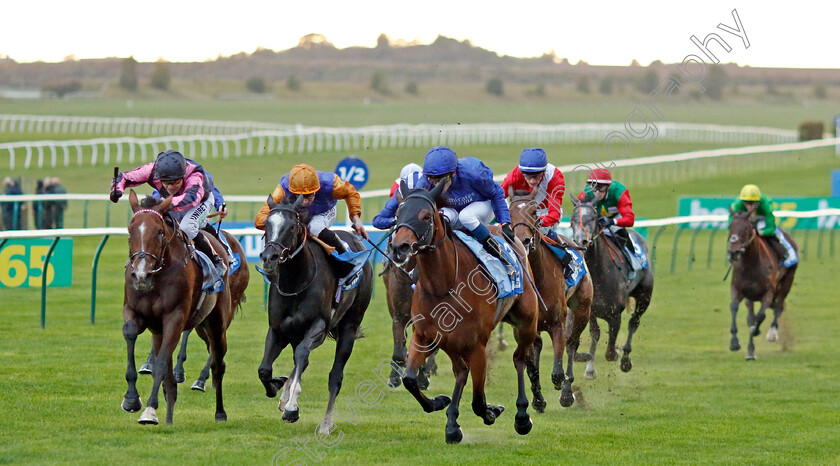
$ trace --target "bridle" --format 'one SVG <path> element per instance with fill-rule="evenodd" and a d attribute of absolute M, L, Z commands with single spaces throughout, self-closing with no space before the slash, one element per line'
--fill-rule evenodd
<path fill-rule="evenodd" d="M 599 230 L 591 235 L 584 224 L 582 212 L 582 208 L 586 208 L 590 209 L 597 214 L 597 210 L 596 207 L 590 204 L 579 203 L 576 207 L 577 207 L 577 226 L 583 230 L 586 235 L 587 245 L 592 243 L 602 232 L 603 228 Z M 571 226 L 575 231 L 575 226 L 574 221 Z M 573 212 L 571 220 L 574 220 L 574 214 Z"/>
<path fill-rule="evenodd" d="M 424 252 L 430 252 L 437 248 L 445 240 L 446 234 L 439 241 L 434 242 L 435 225 L 434 218 L 431 219 L 422 234 L 418 233 L 417 223 L 425 223 L 420 221 L 413 217 L 410 221 L 404 221 L 397 224 L 393 227 L 395 232 L 402 227 L 408 228 L 417 236 L 417 240 L 409 245 L 409 257 Z M 427 196 L 420 192 L 416 192 L 405 197 L 400 208 L 404 208 L 405 202 L 411 199 L 421 199 L 430 206 L 433 213 L 437 211 L 437 207 L 434 201 Z"/>
<path fill-rule="evenodd" d="M 534 223 L 529 222 L 518 222 L 512 225 L 512 229 L 515 230 L 519 225 L 525 226 L 529 229 L 530 233 L 530 241 L 528 245 L 528 252 L 529 254 L 535 251 L 538 243 L 538 229 L 534 227 L 534 224 L 537 220 L 536 209 L 532 214 L 534 221 Z M 510 204 L 514 204 L 516 202 L 524 202 L 530 200 L 527 198 L 523 198 L 519 199 L 512 199 Z M 525 214 L 521 215 L 527 218 Z M 523 209 L 519 209 L 520 212 Z M 530 203 L 531 205 L 534 203 Z"/>
<path fill-rule="evenodd" d="M 750 227 L 750 236 L 748 240 L 744 241 L 741 247 L 737 249 L 733 250 L 729 249 L 727 255 L 730 260 L 736 259 L 745 253 L 747 249 L 756 237 L 756 231 L 754 227 Z M 729 243 L 733 243 L 732 238 L 733 234 L 730 234 Z M 737 233 L 734 234 L 737 235 Z"/>
<path fill-rule="evenodd" d="M 154 261 L 154 269 L 146 273 L 155 274 L 161 271 L 165 265 L 165 254 L 170 242 L 174 238 L 176 231 L 173 227 L 173 234 L 168 238 L 164 237 L 164 244 L 160 257 L 141 249 L 141 250 L 131 254 L 129 258 L 126 262 L 126 268 L 136 268 L 136 263 L 141 260 L 147 257 L 151 257 Z M 138 215 L 144 213 L 151 213 L 158 217 L 164 225 L 164 233 L 166 230 L 166 222 L 160 212 L 150 209 L 139 209 L 132 214 L 132 219 Z"/>
<path fill-rule="evenodd" d="M 293 239 L 301 236 L 296 230 L 302 230 L 302 235 L 299 246 L 291 253 L 292 247 L 283 244 L 278 241 L 274 240 L 266 242 L 264 250 L 268 250 L 270 246 L 279 250 L 278 257 L 279 255 L 278 264 L 282 264 L 294 258 L 303 248 L 308 237 L 308 227 L 303 223 L 298 211 L 293 208 L 287 207 L 278 207 L 277 210 L 288 211 L 295 215 L 295 221 Z M 294 292 L 288 292 L 281 290 L 277 280 L 273 278 L 272 282 L 275 288 L 280 295 L 286 297 L 297 296 L 311 286 L 318 274 L 318 262 L 314 260 L 315 269 L 309 281 Z M 279 273 L 276 277 L 279 278 Z"/>

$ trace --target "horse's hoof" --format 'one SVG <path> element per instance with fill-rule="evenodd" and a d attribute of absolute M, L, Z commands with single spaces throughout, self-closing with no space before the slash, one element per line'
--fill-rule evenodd
<path fill-rule="evenodd" d="M 451 397 L 444 395 L 439 395 L 432 400 L 433 407 L 432 408 L 432 412 L 441 410 L 447 407 L 451 402 Z"/>
<path fill-rule="evenodd" d="M 554 385 L 555 390 L 560 390 L 562 389 L 562 385 L 565 379 L 565 375 L 561 372 L 557 373 L 552 373 L 552 381 Z"/>
<path fill-rule="evenodd" d="M 605 354 L 605 359 L 610 362 L 617 361 L 619 356 L 617 350 L 614 349 L 611 351 L 608 350 Z"/>
<path fill-rule="evenodd" d="M 560 405 L 565 408 L 571 407 L 575 401 L 575 397 L 570 388 L 567 393 L 566 389 L 562 391 L 559 399 Z"/>
<path fill-rule="evenodd" d="M 192 386 L 191 385 L 191 390 L 205 392 L 205 381 L 200 380 L 196 380 Z"/>
<path fill-rule="evenodd" d="M 396 372 L 392 372 L 389 378 L 389 381 L 388 386 L 391 388 L 396 388 L 400 386 L 402 382 L 401 383 L 401 379 L 399 376 Z M 425 388 L 420 387 L 423 389 Z"/>
<path fill-rule="evenodd" d="M 505 410 L 504 406 L 501 405 L 495 406 L 487 403 L 485 417 L 483 418 L 485 425 L 492 425 Z M 544 399 L 543 401 L 543 407 L 545 404 Z"/>
<path fill-rule="evenodd" d="M 760 335 L 760 331 L 759 327 L 755 326 L 751 326 L 749 329 L 749 331 L 752 336 L 756 336 Z"/>
<path fill-rule="evenodd" d="M 150 407 L 147 407 L 138 420 L 138 423 L 145 425 L 149 424 L 154 425 L 158 425 L 159 421 L 154 408 Z"/>
<path fill-rule="evenodd" d="M 507 349 L 508 345 L 508 343 L 504 340 L 500 340 L 497 347 L 498 351 L 503 351 Z"/>
<path fill-rule="evenodd" d="M 745 355 L 745 360 L 749 361 L 753 361 L 757 359 L 756 358 L 754 354 L 749 354 Z"/>
<path fill-rule="evenodd" d="M 299 420 L 299 409 L 294 409 L 296 410 L 285 410 L 282 416 L 282 420 L 289 423 L 293 423 Z"/>
<path fill-rule="evenodd" d="M 179 384 L 185 382 L 185 371 L 175 371 L 173 372 L 175 381 Z"/>
<path fill-rule="evenodd" d="M 779 340 L 779 336 L 778 332 L 775 328 L 771 327 L 768 331 L 766 337 L 766 341 L 771 342 L 778 342 Z"/>
<path fill-rule="evenodd" d="M 215 421 L 220 422 L 227 421 L 227 416 L 225 412 L 215 413 Z"/>
<path fill-rule="evenodd" d="M 531 430 L 533 426 L 530 416 L 526 414 L 524 418 L 517 417 L 514 424 L 515 430 L 519 435 L 527 435 Z"/>
<path fill-rule="evenodd" d="M 152 365 L 147 362 L 142 365 L 138 371 L 139 374 L 152 374 Z"/>
<path fill-rule="evenodd" d="M 270 387 L 266 387 L 266 396 L 270 398 L 276 397 L 278 391 L 280 391 L 289 377 L 283 376 L 281 377 L 275 377 L 269 380 Z"/>
<path fill-rule="evenodd" d="M 587 362 L 593 359 L 592 354 L 590 353 L 576 353 L 574 357 L 574 362 Z"/>
<path fill-rule="evenodd" d="M 620 369 L 625 373 L 629 372 L 632 368 L 632 363 L 629 357 L 623 357 L 620 364 Z"/>
<path fill-rule="evenodd" d="M 461 442 L 463 438 L 463 434 L 459 425 L 456 429 L 451 430 L 447 427 L 445 436 L 447 444 L 456 444 Z"/>
<path fill-rule="evenodd" d="M 584 374 L 584 378 L 587 379 L 592 380 L 596 378 L 597 376 L 597 372 L 594 368 L 591 370 L 587 369 Z"/>
<path fill-rule="evenodd" d="M 737 341 L 732 341 L 730 344 L 730 348 L 729 346 L 730 351 L 737 351 L 741 349 L 741 346 L 739 342 Z"/>
<path fill-rule="evenodd" d="M 544 398 L 540 397 L 540 398 L 535 397 L 532 401 L 532 403 L 531 404 L 537 413 L 544 413 L 545 408 L 547 404 Z"/>
<path fill-rule="evenodd" d="M 131 413 L 138 412 L 142 407 L 142 402 L 139 397 L 133 400 L 129 400 L 128 398 L 124 398 L 123 403 L 122 401 L 121 408 L 126 412 Z"/>

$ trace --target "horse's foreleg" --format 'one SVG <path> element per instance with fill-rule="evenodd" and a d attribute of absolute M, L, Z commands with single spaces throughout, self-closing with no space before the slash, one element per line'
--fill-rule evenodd
<path fill-rule="evenodd" d="M 589 321 L 590 337 L 591 338 L 590 345 L 589 356 L 584 376 L 587 379 L 595 379 L 597 376 L 597 372 L 595 368 L 595 355 L 597 344 L 600 338 L 600 328 L 597 322 L 597 320 L 594 314 L 592 314 Z"/>
<path fill-rule="evenodd" d="M 525 435 L 529 433 L 533 425 L 530 417 L 527 412 L 528 404 L 528 400 L 525 389 L 524 375 L 527 359 L 532 348 L 534 340 L 539 337 L 536 331 L 536 323 L 532 326 L 522 326 L 514 329 L 514 335 L 517 341 L 517 347 L 513 355 L 513 360 L 517 375 L 518 393 L 516 401 L 517 412 L 515 416 L 514 425 L 516 432 L 521 435 Z"/>
<path fill-rule="evenodd" d="M 334 363 L 329 374 L 329 400 L 325 416 L 319 428 L 320 434 L 324 435 L 328 435 L 334 425 L 333 420 L 333 413 L 336 398 L 340 391 L 342 385 L 345 366 L 352 352 L 358 325 L 346 325 L 340 332 L 337 337 Z"/>
<path fill-rule="evenodd" d="M 198 377 L 191 387 L 192 390 L 201 391 L 205 391 L 206 382 L 210 375 L 210 371 L 213 358 L 212 354 L 209 354 L 205 365 L 201 371 Z"/>
<path fill-rule="evenodd" d="M 486 402 L 485 388 L 486 376 L 486 348 L 480 345 L 474 349 L 469 358 L 469 372 L 471 375 L 473 383 L 473 396 L 472 407 L 473 411 L 477 416 L 481 417 L 486 425 L 492 425 L 505 409 L 502 405 L 493 405 Z"/>
<path fill-rule="evenodd" d="M 177 362 L 174 371 L 174 376 L 177 383 L 183 383 L 185 380 L 185 373 L 183 365 L 187 358 L 187 344 L 189 335 L 192 330 L 185 330 L 182 334 L 181 344 L 177 358 Z"/>
<path fill-rule="evenodd" d="M 620 367 L 623 372 L 629 372 L 632 368 L 632 363 L 629 356 L 632 350 L 632 339 L 639 326 L 641 317 L 644 313 L 649 305 L 650 301 L 650 296 L 646 294 L 636 298 L 636 302 L 634 311 L 628 323 L 628 334 L 626 342 L 623 349 L 623 354 L 621 360 Z"/>
<path fill-rule="evenodd" d="M 731 303 L 730 301 L 731 321 L 731 327 L 730 331 L 731 335 L 730 348 L 728 348 L 732 351 L 736 351 L 740 350 L 741 346 L 737 337 L 737 328 L 736 319 L 739 305 L 740 301 L 740 298 L 733 296 Z"/>
<path fill-rule="evenodd" d="M 392 360 L 399 366 L 404 368 L 406 363 L 405 361 L 407 356 L 405 331 L 404 331 L 409 319 L 405 319 L 400 316 L 392 316 L 392 330 L 394 343 L 393 347 Z M 398 387 L 401 383 L 400 375 L 396 368 L 392 368 L 389 379 L 389 385 L 392 387 Z"/>
<path fill-rule="evenodd" d="M 177 385 L 172 374 L 172 353 L 179 340 L 180 332 L 176 327 L 176 317 L 164 319 L 162 334 L 153 336 L 156 359 L 153 368 L 153 384 L 150 396 L 147 402 L 147 407 L 137 422 L 144 424 L 159 424 L 156 412 L 159 406 L 158 397 L 160 388 L 165 378 L 167 383 L 164 387 L 167 404 L 167 423 L 172 424 L 174 404 L 177 395 Z M 182 314 L 176 310 L 172 315 Z"/>
<path fill-rule="evenodd" d="M 618 360 L 618 352 L 616 346 L 617 336 L 621 326 L 621 320 L 623 309 L 616 311 L 611 315 L 608 321 L 608 338 L 607 347 L 605 353 L 605 359 L 608 361 L 614 361 Z"/>
<path fill-rule="evenodd" d="M 456 422 L 459 415 L 459 406 L 461 398 L 469 373 L 469 369 L 466 362 L 463 358 L 458 355 L 450 355 L 452 362 L 452 369 L 455 376 L 455 384 L 453 390 L 452 401 L 446 412 L 447 418 L 447 422 L 445 430 L 445 437 L 446 443 L 452 444 L 461 442 L 463 435 L 460 425 Z"/>
<path fill-rule="evenodd" d="M 123 333 L 127 348 L 127 368 L 125 376 L 128 386 L 124 399 L 121 405 L 122 409 L 130 413 L 139 411 L 143 406 L 136 388 L 136 383 L 138 376 L 135 364 L 135 347 L 137 336 L 140 330 L 138 324 L 133 320 L 126 320 L 123 326 Z"/>
<path fill-rule="evenodd" d="M 302 374 L 308 366 L 310 352 L 322 342 L 326 335 L 326 323 L 322 320 L 318 318 L 308 330 L 300 344 L 295 347 L 294 356 L 295 366 L 288 388 L 289 397 L 284 406 L 284 412 L 281 418 L 287 422 L 296 422 L 299 418 L 299 409 L 297 400 L 301 391 L 301 382 Z"/>
<path fill-rule="evenodd" d="M 542 347 L 542 340 L 539 336 L 534 342 L 532 356 L 527 360 L 526 367 L 527 374 L 530 380 L 532 393 L 533 397 L 532 404 L 535 410 L 539 413 L 544 412 L 546 402 L 542 394 L 539 370 L 539 364 Z M 475 372 L 473 372 L 473 379 L 475 382 Z"/>
<path fill-rule="evenodd" d="M 554 362 L 552 374 L 552 381 L 556 390 L 561 390 L 559 401 L 562 407 L 569 407 L 574 403 L 575 399 L 571 389 L 571 385 L 572 381 L 563 370 L 563 357 L 567 344 L 566 332 L 563 326 L 557 324 L 550 330 L 554 352 Z M 569 362 L 570 368 L 573 363 L 573 357 L 570 353 L 569 358 Z"/>
<path fill-rule="evenodd" d="M 775 342 L 779 341 L 778 325 L 778 321 L 784 309 L 784 304 L 780 297 L 779 299 L 781 300 L 774 304 L 773 310 L 774 312 L 774 317 L 770 327 L 767 332 L 766 339 L 769 342 Z"/>
<path fill-rule="evenodd" d="M 273 328 L 269 327 L 265 342 L 264 356 L 258 370 L 259 378 L 263 384 L 266 391 L 266 396 L 270 398 L 276 397 L 278 390 L 282 388 L 287 378 L 283 377 L 273 378 L 272 375 L 273 370 L 272 365 L 282 351 L 288 344 L 288 340 Z"/>
<path fill-rule="evenodd" d="M 415 332 L 411 338 L 409 346 L 405 372 L 402 379 L 403 384 L 408 391 L 412 394 L 419 403 L 424 411 L 428 413 L 441 410 L 447 407 L 452 399 L 445 395 L 439 395 L 433 399 L 429 399 L 421 390 L 418 381 L 418 375 L 420 368 L 423 364 L 429 352 L 437 348 L 436 344 L 429 344 L 420 340 Z"/>

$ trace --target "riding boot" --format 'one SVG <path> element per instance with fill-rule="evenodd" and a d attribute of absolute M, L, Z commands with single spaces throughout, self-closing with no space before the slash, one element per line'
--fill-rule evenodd
<path fill-rule="evenodd" d="M 565 249 L 562 248 L 560 249 L 566 253 L 563 256 L 558 258 L 563 268 L 564 279 L 569 279 L 572 275 L 574 271 L 571 265 L 572 259 L 572 255 Z"/>
<path fill-rule="evenodd" d="M 487 252 L 501 261 L 506 270 L 508 275 L 511 276 L 515 275 L 516 271 L 515 267 L 514 267 L 501 250 L 501 247 L 495 238 L 491 236 L 487 236 L 482 243 L 484 248 Z"/>
<path fill-rule="evenodd" d="M 220 256 L 218 256 L 210 244 L 208 239 L 204 235 L 199 232 L 194 239 L 194 244 L 197 249 L 205 254 L 212 262 L 218 271 L 223 275 L 226 267 Z"/>
<path fill-rule="evenodd" d="M 220 237 L 220 233 L 208 223 L 208 224 L 204 225 L 201 229 L 209 233 L 217 239 L 221 241 Z"/>
<path fill-rule="evenodd" d="M 781 266 L 786 258 L 788 253 L 784 245 L 780 241 L 778 237 L 774 234 L 767 236 L 763 237 L 766 241 L 771 247 L 777 256 L 777 258 Z"/>
<path fill-rule="evenodd" d="M 319 233 L 317 237 L 322 241 L 330 246 L 335 247 L 337 254 L 342 254 L 348 250 L 348 246 L 345 242 L 341 240 L 335 232 L 327 228 L 325 228 Z"/>

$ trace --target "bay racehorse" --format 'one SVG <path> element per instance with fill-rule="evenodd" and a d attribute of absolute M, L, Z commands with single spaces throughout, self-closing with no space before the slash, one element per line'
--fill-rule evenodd
<path fill-rule="evenodd" d="M 524 435 L 531 431 L 532 423 L 527 411 L 528 403 L 524 382 L 525 367 L 537 335 L 537 299 L 535 290 L 528 280 L 523 280 L 523 293 L 498 301 L 495 283 L 486 273 L 476 257 L 464 243 L 456 237 L 438 212 L 438 204 L 446 203 L 443 192 L 446 182 L 438 183 L 431 192 L 421 189 L 409 190 L 403 181 L 401 188 L 406 195 L 397 213 L 397 221 L 392 242 L 395 262 L 402 265 L 413 255 L 417 259 L 418 281 L 412 298 L 411 315 L 412 331 L 403 383 L 427 413 L 448 408 L 445 435 L 446 443 L 459 443 L 464 436 L 457 422 L 461 397 L 469 375 L 473 379 L 472 411 L 488 425 L 492 425 L 505 408 L 487 403 L 484 388 L 486 377 L 486 346 L 494 328 L 503 320 L 513 325 L 517 344 L 513 356 L 518 388 L 514 426 L 517 433 Z M 429 354 L 436 348 L 442 349 L 451 359 L 455 382 L 452 398 L 442 394 L 430 400 L 418 387 L 418 372 Z M 523 264 L 523 274 L 531 272 L 526 258 Z M 524 249 L 517 240 L 520 255 L 524 257 Z"/>
<path fill-rule="evenodd" d="M 576 203 L 570 218 L 575 242 L 586 247 L 584 257 L 594 285 L 593 301 L 591 306 L 590 329 L 591 340 L 589 354 L 580 356 L 579 360 L 590 357 L 584 376 L 591 379 L 597 376 L 594 364 L 596 346 L 600 336 L 600 330 L 596 318 L 604 319 L 608 324 L 609 334 L 605 356 L 607 361 L 614 361 L 618 359 L 616 340 L 621 324 L 622 313 L 629 304 L 628 298 L 633 297 L 635 304 L 628 326 L 628 335 L 623 350 L 620 366 L 622 371 L 629 372 L 633 366 L 630 357 L 632 338 L 639 326 L 641 317 L 650 304 L 654 281 L 653 273 L 651 268 L 640 270 L 632 280 L 629 277 L 632 268 L 621 250 L 622 246 L 617 244 L 603 233 L 603 229 L 597 225 L 598 213 L 593 202 L 580 201 Z M 647 256 L 647 243 L 636 231 L 627 229 Z"/>
<path fill-rule="evenodd" d="M 239 253 L 240 266 L 230 275 L 231 312 L 241 308 L 241 303 L 245 301 L 244 292 L 250 280 L 250 273 L 245 256 L 244 250 L 238 240 L 224 230 L 212 234 L 223 234 L 233 253 Z M 181 343 L 174 370 L 175 383 L 183 383 L 185 379 L 184 363 L 187 359 L 187 348 L 188 338 L 193 329 L 187 329 L 182 334 Z M 210 375 L 210 368 L 213 356 L 209 354 L 206 363 L 190 389 L 198 391 L 205 391 L 205 384 Z M 137 372 L 141 374 L 151 374 L 155 359 L 154 348 L 152 348 L 146 361 Z M 234 316 L 231 316 L 228 325 L 232 322 Z"/>
<path fill-rule="evenodd" d="M 740 302 L 744 299 L 748 311 L 747 322 L 749 329 L 749 342 L 745 359 L 755 360 L 753 337 L 760 334 L 759 328 L 765 317 L 765 311 L 768 307 L 774 310 L 774 318 L 765 338 L 771 342 L 778 341 L 778 320 L 784 309 L 784 302 L 791 288 L 796 270 L 796 263 L 788 268 L 781 266 L 772 249 L 760 239 L 753 224 L 750 220 L 748 212 L 734 212 L 730 211 L 731 219 L 729 230 L 728 259 L 732 262 L 731 299 L 730 308 L 732 317 L 730 350 L 737 351 L 741 347 L 737 337 L 736 316 Z M 785 231 L 784 234 L 795 251 L 799 251 L 797 245 Z M 754 302 L 760 302 L 758 316 L 754 312 Z"/>
<path fill-rule="evenodd" d="M 307 208 L 302 205 L 303 196 L 291 196 L 276 204 L 270 195 L 267 202 L 271 209 L 265 223 L 265 247 L 260 256 L 262 267 L 270 280 L 268 310 L 269 327 L 266 338 L 264 356 L 257 373 L 266 390 L 266 396 L 273 398 L 282 387 L 278 408 L 283 411 L 282 420 L 293 423 L 299 419 L 298 398 L 301 392 L 301 377 L 308 365 L 310 352 L 322 344 L 328 335 L 336 339 L 335 359 L 329 375 L 329 399 L 325 417 L 319 426 L 321 434 L 327 435 L 334 425 L 333 416 L 335 401 L 342 384 L 344 368 L 351 354 L 363 318 L 370 301 L 373 283 L 372 268 L 369 262 L 365 263 L 358 287 L 341 292 L 337 300 L 338 278 L 324 248 L 311 239 L 309 233 Z M 272 364 L 289 343 L 293 348 L 294 367 L 288 377 L 272 377 Z M 336 231 L 337 235 L 355 251 L 365 250 L 360 241 L 350 232 Z"/>
<path fill-rule="evenodd" d="M 201 284 L 203 276 L 200 266 L 192 260 L 187 238 L 167 214 L 172 202 L 172 196 L 162 202 L 148 196 L 141 207 L 135 192 L 131 190 L 129 200 L 133 213 L 129 226 L 129 259 L 126 264 L 123 315 L 124 319 L 123 334 L 127 344 L 128 362 L 126 376 L 128 388 L 121 407 L 128 412 L 138 412 L 142 406 L 136 387 L 137 375 L 134 358 L 136 337 L 146 329 L 152 331 L 154 352 L 157 356 L 153 369 L 153 387 L 145 410 L 138 421 L 142 424 L 157 424 L 158 393 L 162 384 L 167 405 L 166 423 L 172 424 L 174 406 L 177 396 L 177 385 L 173 376 L 172 354 L 183 331 L 194 328 L 207 343 L 212 357 L 211 367 L 216 396 L 216 421 L 228 419 L 223 405 L 222 382 L 225 370 L 224 357 L 227 351 L 226 330 L 232 318 L 230 279 L 224 276 L 224 290 L 217 293 L 203 293 Z M 207 238 L 217 251 L 223 251 L 222 245 L 213 237 Z"/>
<path fill-rule="evenodd" d="M 590 318 L 590 307 L 593 296 L 593 287 L 590 274 L 584 275 L 580 282 L 572 288 L 566 290 L 563 267 L 557 257 L 543 239 L 538 229 L 537 203 L 533 200 L 538 191 L 534 190 L 529 194 L 523 190 L 514 192 L 511 186 L 508 193 L 511 200 L 509 208 L 514 232 L 528 251 L 528 257 L 534 276 L 535 285 L 542 298 L 540 306 L 538 330 L 549 334 L 553 345 L 554 357 L 552 379 L 555 389 L 561 390 L 560 402 L 563 407 L 570 407 L 575 399 L 571 387 L 574 380 L 573 365 L 580 341 L 580 337 Z M 533 396 L 532 404 L 538 412 L 543 412 L 546 404 L 542 394 L 539 376 L 539 359 L 542 346 L 542 338 L 536 338 L 534 356 L 528 367 L 528 373 L 531 380 Z M 567 367 L 564 375 L 563 366 L 564 348 L 567 352 Z M 566 237 L 560 237 L 565 243 L 573 247 L 578 246 Z"/>

